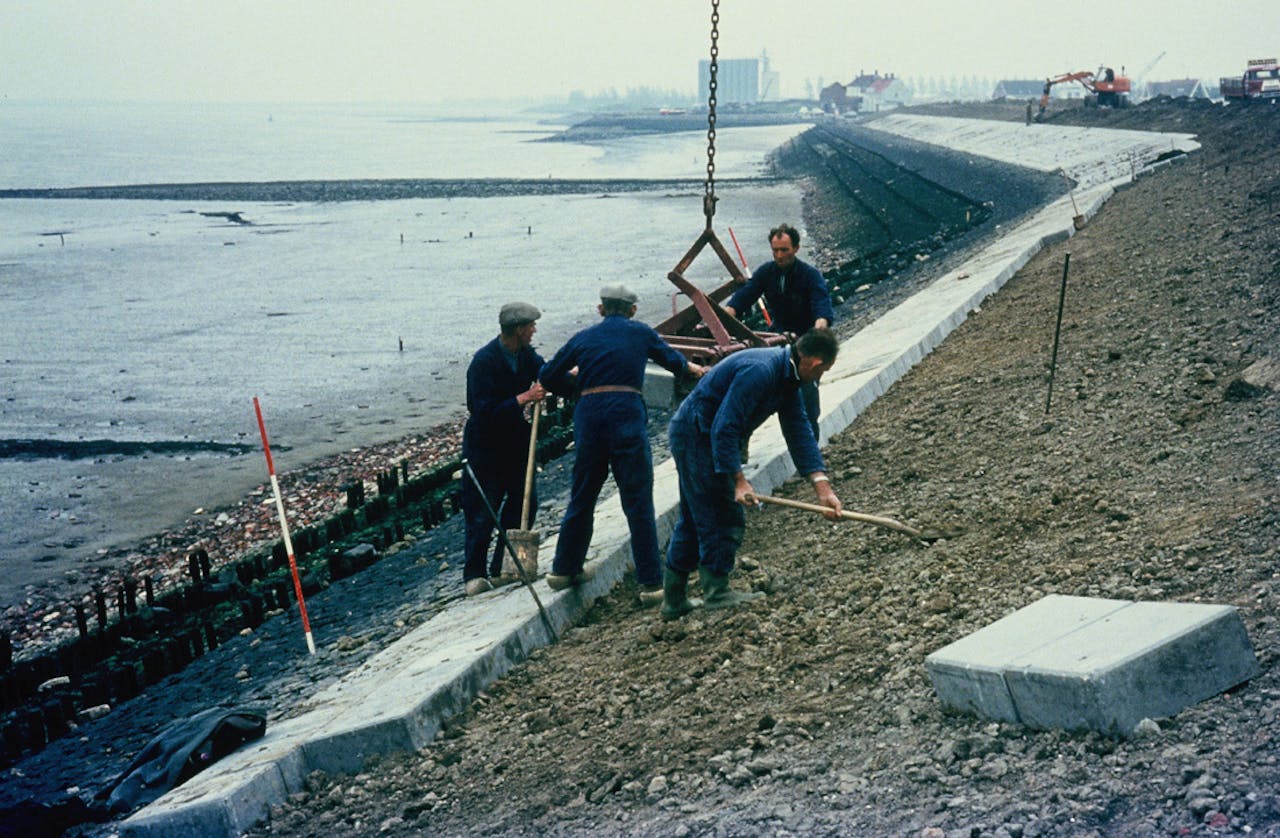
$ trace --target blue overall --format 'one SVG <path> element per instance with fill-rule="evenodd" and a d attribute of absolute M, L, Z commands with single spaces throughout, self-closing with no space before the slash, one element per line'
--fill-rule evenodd
<path fill-rule="evenodd" d="M 652 360 L 677 375 L 687 372 L 687 361 L 648 326 L 616 313 L 573 336 L 541 370 L 540 381 L 554 393 L 569 394 L 575 385 L 568 371 L 577 366 L 576 386 L 579 392 L 602 386 L 621 386 L 633 391 L 589 393 L 578 398 L 574 412 L 575 457 L 570 498 L 559 533 L 552 573 L 571 576 L 582 571 L 593 532 L 594 507 L 607 475 L 612 471 L 630 531 L 632 552 L 638 584 L 649 586 L 660 584 L 661 574 L 653 495 L 652 459 L 647 430 L 647 411 L 641 395 L 646 360 Z"/>
<path fill-rule="evenodd" d="M 810 330 L 818 318 L 825 318 L 829 324 L 834 323 L 834 312 L 826 282 L 821 272 L 814 266 L 797 259 L 785 273 L 773 260 L 758 266 L 748 282 L 734 293 L 726 304 L 743 316 L 763 294 L 773 322 L 772 330 L 782 332 L 790 332 L 799 336 Z M 815 383 L 801 385 L 801 392 L 814 436 L 818 438 L 818 421 L 820 417 L 819 386 Z"/>
<path fill-rule="evenodd" d="M 484 488 L 485 496 L 495 512 L 500 508 L 503 530 L 520 527 L 531 426 L 515 397 L 529 388 L 536 379 L 544 359 L 530 347 L 522 348 L 515 356 L 514 369 L 511 357 L 496 338 L 476 352 L 467 372 L 467 406 L 470 414 L 464 428 L 462 452 Z M 461 502 L 465 520 L 464 580 L 498 575 L 504 550 L 500 538 L 495 547 L 486 573 L 486 556 L 494 528 L 494 522 L 473 482 L 465 474 L 462 481 Z M 535 486 L 530 497 L 531 518 L 537 504 Z"/>
<path fill-rule="evenodd" d="M 732 570 L 745 525 L 744 508 L 734 500 L 735 475 L 741 470 L 742 443 L 770 416 L 777 412 L 786 443 L 799 473 L 806 474 L 826 470 L 799 392 L 801 383 L 789 347 L 742 350 L 717 363 L 699 382 L 674 415 L 669 428 L 670 445 L 678 476 L 681 511 L 667 550 L 667 567 L 685 575 L 701 566 L 715 573 L 726 574 Z"/>

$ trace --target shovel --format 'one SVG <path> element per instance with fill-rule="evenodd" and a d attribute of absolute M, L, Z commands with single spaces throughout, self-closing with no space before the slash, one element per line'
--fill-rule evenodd
<path fill-rule="evenodd" d="M 532 427 L 529 448 L 521 518 L 521 529 L 507 530 L 506 535 L 509 542 L 514 549 L 515 560 L 509 555 L 511 551 L 504 555 L 500 577 L 502 581 L 519 579 L 522 575 L 531 578 L 536 578 L 538 569 L 538 551 L 540 539 L 540 532 L 529 529 L 530 508 L 535 466 L 536 445 L 542 401 L 537 401 L 533 409 L 532 416 Z M 518 561 L 524 573 L 518 572 L 512 561 Z"/>
<path fill-rule="evenodd" d="M 495 513 L 486 495 L 468 460 L 464 458 L 461 462 L 465 475 L 472 481 L 497 531 L 498 538 L 508 555 L 515 557 L 515 549 L 507 537 L 507 531 L 502 529 L 500 515 Z M 518 577 L 529 591 L 553 642 L 558 640 L 558 635 L 539 597 L 532 584 L 533 578 L 523 572 L 523 566 L 515 563 L 512 567 L 519 572 Z"/>
<path fill-rule="evenodd" d="M 924 531 L 890 518 L 849 511 L 841 511 L 842 518 L 871 524 L 901 532 L 928 544 L 946 537 L 941 533 L 930 529 Z M 828 507 L 809 503 L 764 495 L 756 495 L 756 499 L 764 503 L 822 513 L 829 511 Z"/>
<path fill-rule="evenodd" d="M 1059 170 L 1067 186 L 1074 213 L 1073 220 L 1073 226 L 1078 231 L 1084 228 L 1086 221 L 1085 216 L 1080 213 L 1075 201 L 1073 193 L 1073 185 L 1064 170 Z"/>

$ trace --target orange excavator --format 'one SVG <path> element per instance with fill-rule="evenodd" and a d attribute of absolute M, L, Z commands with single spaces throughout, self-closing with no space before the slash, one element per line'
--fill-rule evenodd
<path fill-rule="evenodd" d="M 1061 83 L 1078 82 L 1087 92 L 1085 103 L 1086 107 L 1094 106 L 1118 108 L 1127 107 L 1131 85 L 1130 79 L 1123 74 L 1123 68 L 1118 76 L 1111 67 L 1100 67 L 1096 72 L 1082 71 L 1063 74 L 1053 78 L 1046 79 L 1036 121 L 1042 121 L 1049 99 L 1052 87 Z"/>

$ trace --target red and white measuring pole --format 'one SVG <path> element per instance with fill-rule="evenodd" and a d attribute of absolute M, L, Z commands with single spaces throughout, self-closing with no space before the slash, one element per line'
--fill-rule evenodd
<path fill-rule="evenodd" d="M 291 541 L 281 494 L 269 446 L 267 434 L 258 398 L 254 396 L 253 401 L 259 427 L 282 532 L 284 542 L 309 652 L 314 655 L 316 651 L 308 617 L 293 547 Z"/>
<path fill-rule="evenodd" d="M 731 227 L 727 228 L 738 254 L 740 260 L 745 271 L 749 274 L 750 270 L 742 250 Z M 772 326 L 772 320 L 762 295 L 758 301 L 763 317 L 767 326 Z"/>

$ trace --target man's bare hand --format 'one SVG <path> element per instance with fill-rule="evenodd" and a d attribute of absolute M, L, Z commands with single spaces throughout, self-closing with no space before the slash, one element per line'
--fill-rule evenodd
<path fill-rule="evenodd" d="M 689 373 L 693 378 L 698 379 L 702 377 L 707 371 L 707 367 L 689 361 L 688 366 Z"/>
<path fill-rule="evenodd" d="M 815 485 L 819 503 L 828 509 L 822 513 L 828 519 L 834 521 L 842 520 L 841 513 L 843 509 L 841 501 L 826 480 Z"/>
<path fill-rule="evenodd" d="M 546 396 L 547 392 L 540 382 L 535 381 L 529 389 L 517 395 L 517 403 L 522 407 L 532 402 L 543 400 Z"/>
<path fill-rule="evenodd" d="M 745 477 L 741 471 L 735 477 L 735 502 L 748 507 L 755 507 L 760 503 L 756 497 L 754 489 L 750 483 Z"/>

